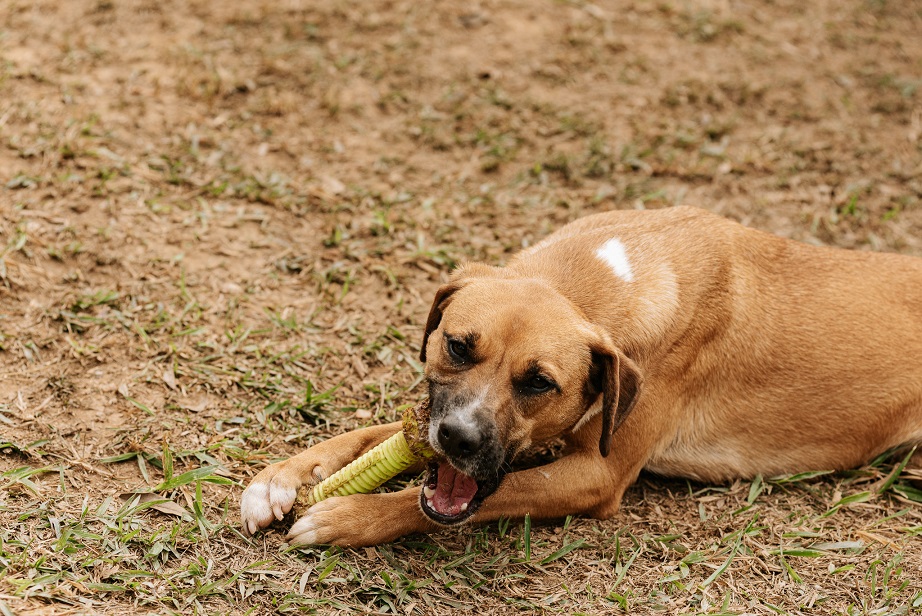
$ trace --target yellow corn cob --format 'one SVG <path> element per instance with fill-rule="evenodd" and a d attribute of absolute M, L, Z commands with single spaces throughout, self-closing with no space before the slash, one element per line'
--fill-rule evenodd
<path fill-rule="evenodd" d="M 403 429 L 340 470 L 313 487 L 307 497 L 307 505 L 311 506 L 331 496 L 346 496 L 358 493 L 366 493 L 370 492 L 417 462 L 425 460 L 435 455 L 424 438 L 428 429 L 429 405 L 427 400 L 406 410 L 403 415 Z"/>

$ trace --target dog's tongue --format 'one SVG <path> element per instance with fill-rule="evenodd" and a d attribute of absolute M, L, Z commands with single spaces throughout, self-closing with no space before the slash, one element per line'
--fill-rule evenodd
<path fill-rule="evenodd" d="M 440 463 L 438 471 L 438 479 L 436 491 L 432 498 L 432 508 L 439 513 L 448 516 L 456 516 L 466 509 L 470 502 L 474 497 L 478 488 L 476 480 L 457 470 L 448 463 Z"/>

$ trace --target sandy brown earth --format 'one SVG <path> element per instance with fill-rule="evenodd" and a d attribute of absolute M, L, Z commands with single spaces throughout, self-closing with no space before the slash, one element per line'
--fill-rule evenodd
<path fill-rule="evenodd" d="M 265 464 L 338 432 L 392 417 L 425 394 L 416 357 L 429 298 L 454 264 L 471 258 L 496 263 L 582 213 L 692 203 L 762 229 L 807 242 L 922 255 L 922 3 L 896 0 L 535 2 L 496 0 L 469 3 L 146 0 L 0 0 L 0 613 L 279 613 L 296 612 L 507 613 L 512 610 L 558 613 L 892 614 L 922 611 L 922 509 L 901 479 L 877 495 L 894 462 L 831 476 L 706 486 L 646 477 L 628 495 L 623 512 L 608 522 L 574 519 L 526 529 L 521 521 L 418 537 L 373 550 L 284 550 L 280 529 L 249 540 L 236 531 L 240 487 Z M 124 503 L 119 495 L 153 489 L 168 501 L 166 513 Z M 203 467 L 202 475 L 163 485 L 171 477 Z"/>

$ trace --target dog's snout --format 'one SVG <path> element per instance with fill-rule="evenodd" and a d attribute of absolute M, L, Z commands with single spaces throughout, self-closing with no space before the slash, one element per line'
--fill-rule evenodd
<path fill-rule="evenodd" d="M 445 417 L 440 423 L 437 432 L 439 445 L 447 455 L 454 457 L 466 457 L 477 453 L 482 447 L 484 440 L 481 430 L 475 425 L 465 422 L 454 416 Z"/>

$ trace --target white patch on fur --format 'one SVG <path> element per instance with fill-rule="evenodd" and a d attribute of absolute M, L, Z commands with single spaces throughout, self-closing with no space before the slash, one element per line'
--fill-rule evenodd
<path fill-rule="evenodd" d="M 596 256 L 609 265 L 617 276 L 628 282 L 634 281 L 634 274 L 623 243 L 618 238 L 613 238 L 608 241 L 596 251 Z"/>
<path fill-rule="evenodd" d="M 589 420 L 600 412 L 602 408 L 603 400 L 602 395 L 599 395 L 597 401 L 592 405 L 589 408 L 573 427 L 571 432 L 575 433 L 585 425 Z"/>
<path fill-rule="evenodd" d="M 248 533 L 253 534 L 260 528 L 269 524 L 274 518 L 272 507 L 269 498 L 269 486 L 261 482 L 255 482 L 246 488 L 241 499 L 241 519 Z"/>
<path fill-rule="evenodd" d="M 287 512 L 291 510 L 297 495 L 297 489 L 284 486 L 277 482 L 265 483 L 261 481 L 256 481 L 248 486 L 241 497 L 241 520 L 248 532 L 252 534 L 257 530 L 267 526 L 274 520 L 281 520 Z"/>
<path fill-rule="evenodd" d="M 294 523 L 285 540 L 291 545 L 313 545 L 319 543 L 318 525 L 315 519 L 317 515 L 312 516 L 310 509 L 309 512 Z"/>

